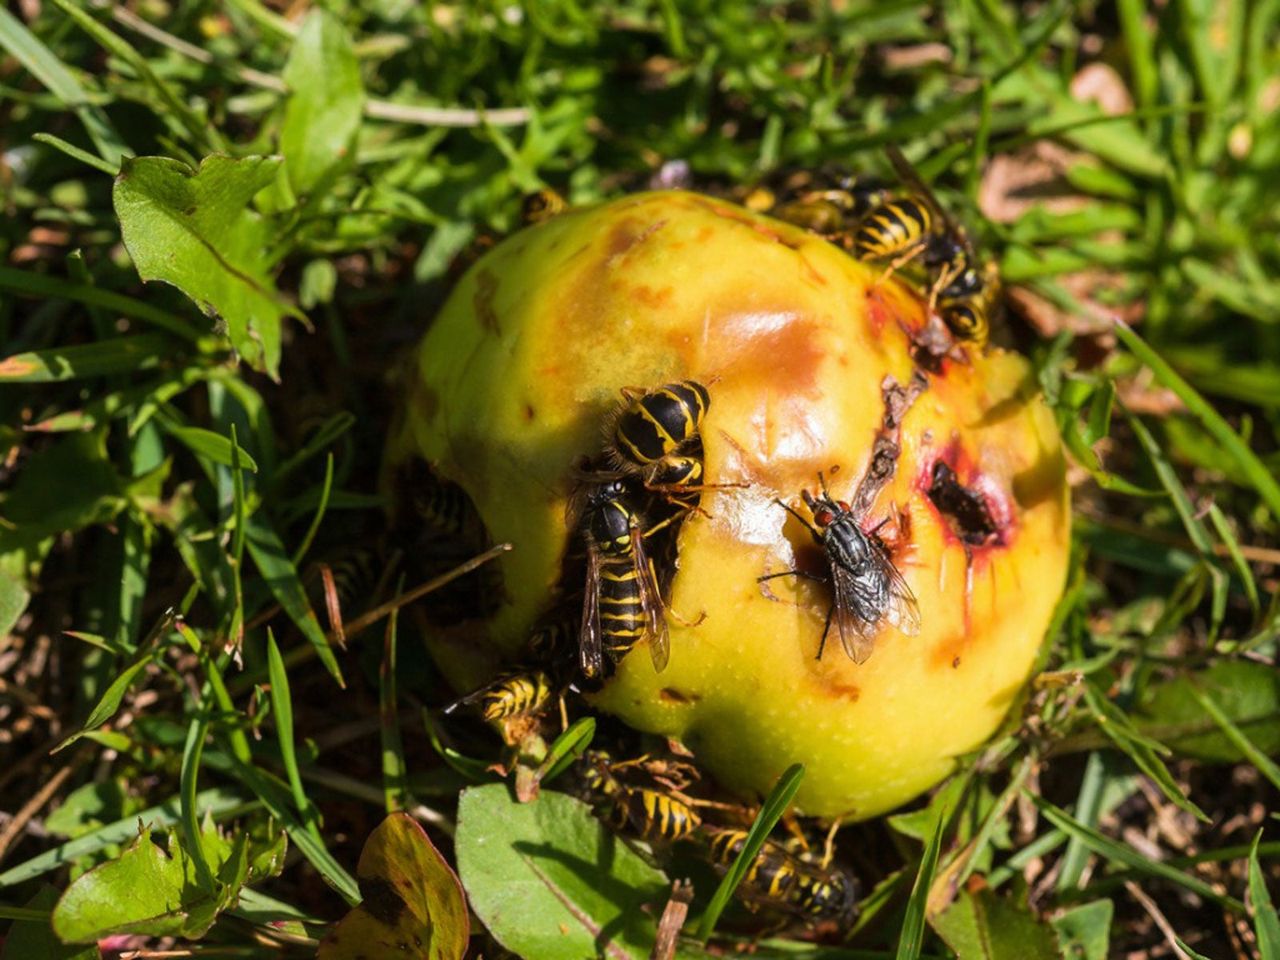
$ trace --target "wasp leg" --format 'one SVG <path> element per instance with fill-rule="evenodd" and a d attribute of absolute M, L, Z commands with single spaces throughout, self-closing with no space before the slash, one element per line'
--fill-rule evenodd
<path fill-rule="evenodd" d="M 892 276 L 898 269 L 917 257 L 922 253 L 927 244 L 927 240 L 922 240 L 907 248 L 890 262 L 882 273 L 872 285 L 873 289 L 878 287 Z"/>
<path fill-rule="evenodd" d="M 789 570 L 776 573 L 768 574 L 757 577 L 757 582 L 761 582 L 786 576 L 795 576 L 823 583 L 827 582 L 827 578 L 804 571 L 798 570 Z"/>

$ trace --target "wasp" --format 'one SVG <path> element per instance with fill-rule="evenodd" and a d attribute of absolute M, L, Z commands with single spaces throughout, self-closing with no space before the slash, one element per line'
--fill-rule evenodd
<path fill-rule="evenodd" d="M 701 818 L 689 801 L 675 790 L 660 790 L 653 786 L 635 786 L 624 781 L 619 775 L 624 770 L 644 763 L 645 759 L 615 763 L 604 751 L 588 751 L 583 758 L 583 781 L 596 799 L 597 806 L 607 823 L 619 831 L 629 826 L 644 840 L 672 843 L 685 839 L 701 824 Z"/>
<path fill-rule="evenodd" d="M 909 224 L 893 235 L 903 237 L 903 245 L 895 248 L 887 241 L 878 252 L 869 247 L 862 251 L 855 239 L 855 251 L 874 259 L 899 254 L 895 263 L 920 253 L 925 267 L 936 275 L 930 300 L 936 303 L 939 315 L 957 339 L 986 344 L 990 319 L 998 300 L 1000 285 L 998 268 L 993 262 L 981 263 L 965 230 L 953 220 L 897 148 L 889 147 L 888 153 L 898 175 L 914 192 L 914 196 L 886 203 L 886 211 L 900 208 Z M 873 211 L 864 224 L 875 232 L 881 212 Z M 892 231 L 882 231 L 886 239 Z"/>
<path fill-rule="evenodd" d="M 917 600 L 890 557 L 888 549 L 877 533 L 883 523 L 869 531 L 863 529 L 861 511 L 854 511 L 847 502 L 832 500 L 823 475 L 819 474 L 821 493 L 817 498 L 803 490 L 801 496 L 812 517 L 808 519 L 780 499 L 775 501 L 803 524 L 824 552 L 829 566 L 829 577 L 823 578 L 797 569 L 759 577 L 761 581 L 783 576 L 795 576 L 830 581 L 833 591 L 833 601 L 828 613 L 817 655 L 821 659 L 833 619 L 845 653 L 857 664 L 863 664 L 873 652 L 875 637 L 886 620 L 906 636 L 915 636 L 919 631 L 921 619 Z"/>
<path fill-rule="evenodd" d="M 571 505 L 571 514 L 581 513 L 576 525 L 585 540 L 587 568 L 579 636 L 579 663 L 583 676 L 590 681 L 605 677 L 607 656 L 610 666 L 615 665 L 638 643 L 647 640 L 655 671 L 662 672 L 669 656 L 668 628 L 654 567 L 645 550 L 641 516 L 631 505 L 632 494 L 626 479 L 612 478 L 588 485 L 581 496 L 582 506 Z"/>
<path fill-rule="evenodd" d="M 804 861 L 790 853 L 777 843 L 766 841 L 747 870 L 738 889 L 738 896 L 749 904 L 778 909 L 801 917 L 812 924 L 829 920 L 847 924 L 857 913 L 857 884 L 851 874 L 839 867 Z M 747 831 L 734 828 L 704 827 L 700 832 L 712 861 L 727 870 L 745 846 Z"/>
<path fill-rule="evenodd" d="M 938 314 L 957 339 L 970 341 L 981 347 L 989 337 L 990 319 L 997 306 L 1001 287 L 998 268 L 994 262 L 988 262 L 979 269 L 969 266 L 964 267 L 955 279 L 941 289 L 937 299 Z"/>
<path fill-rule="evenodd" d="M 530 636 L 520 663 L 487 684 L 444 707 L 444 714 L 450 714 L 462 707 L 474 707 L 481 717 L 492 722 L 541 713 L 553 699 L 563 693 L 570 686 L 564 665 L 567 659 L 574 627 L 566 616 L 544 622 Z"/>
<path fill-rule="evenodd" d="M 701 480 L 700 458 L 687 452 L 700 438 L 701 423 L 710 405 L 710 394 L 703 385 L 693 380 L 687 380 L 646 391 L 623 388 L 624 402 L 609 421 L 606 448 L 611 464 L 621 470 L 642 473 L 648 486 L 656 485 L 664 471 L 668 473 L 695 472 Z"/>
<path fill-rule="evenodd" d="M 568 203 L 564 196 L 552 188 L 543 188 L 533 193 L 523 196 L 521 207 L 521 223 L 527 226 L 541 223 L 558 215 L 568 209 Z"/>
<path fill-rule="evenodd" d="M 816 172 L 804 171 L 789 171 L 755 187 L 743 197 L 743 205 L 752 210 L 770 215 L 829 239 L 838 239 L 846 234 L 850 225 L 887 200 L 889 192 L 879 180 L 853 175 L 845 171 L 828 167 Z"/>

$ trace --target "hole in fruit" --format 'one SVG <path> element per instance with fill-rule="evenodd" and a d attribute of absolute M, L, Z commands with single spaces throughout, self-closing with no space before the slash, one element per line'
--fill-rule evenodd
<path fill-rule="evenodd" d="M 938 509 L 949 521 L 959 539 L 966 544 L 973 546 L 991 545 L 1001 542 L 1000 532 L 984 496 L 961 484 L 954 470 L 945 461 L 939 460 L 934 464 L 928 495 Z"/>

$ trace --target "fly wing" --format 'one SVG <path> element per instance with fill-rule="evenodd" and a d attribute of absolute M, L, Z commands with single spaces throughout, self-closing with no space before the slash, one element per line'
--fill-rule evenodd
<path fill-rule="evenodd" d="M 918 602 L 913 592 L 882 545 L 876 544 L 877 552 L 883 564 L 883 570 L 888 581 L 889 591 L 888 603 L 885 614 L 886 619 L 904 636 L 913 637 L 919 634 L 922 622 Z"/>
<path fill-rule="evenodd" d="M 584 677 L 590 681 L 603 677 L 604 667 L 599 609 L 600 570 L 599 553 L 594 544 L 589 544 L 587 554 L 587 572 L 583 603 L 583 611 L 579 635 L 579 662 Z"/>
<path fill-rule="evenodd" d="M 637 527 L 632 529 L 633 559 L 636 566 L 641 605 L 646 619 L 646 634 L 655 671 L 661 673 L 667 664 L 669 656 L 669 633 L 664 612 L 664 607 L 652 563 L 649 559 L 643 545 L 644 536 Z"/>
<path fill-rule="evenodd" d="M 869 607 L 873 600 L 868 594 L 865 587 L 854 574 L 840 565 L 832 563 L 831 567 L 834 603 L 834 612 L 833 616 L 844 651 L 855 664 L 863 664 L 872 654 L 878 627 L 870 611 L 875 607 Z"/>

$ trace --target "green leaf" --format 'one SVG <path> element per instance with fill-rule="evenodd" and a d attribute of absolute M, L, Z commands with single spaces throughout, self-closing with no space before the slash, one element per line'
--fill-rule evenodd
<path fill-rule="evenodd" d="M 1180 675 L 1152 687 L 1142 705 L 1139 720 L 1140 729 L 1153 735 L 1180 754 L 1209 762 L 1238 763 L 1246 758 L 1240 750 L 1205 711 L 1196 693 L 1212 700 L 1226 718 L 1265 756 L 1280 755 L 1280 675 L 1269 665 L 1237 660 L 1216 662 L 1204 670 Z"/>
<path fill-rule="evenodd" d="M 787 809 L 798 790 L 804 774 L 804 766 L 798 763 L 790 766 L 779 778 L 769 796 L 761 806 L 736 858 L 723 878 L 704 914 L 699 926 L 698 935 L 704 941 L 710 937 L 722 912 L 752 865 L 774 827 Z"/>
<path fill-rule="evenodd" d="M 1261 960 L 1280 960 L 1280 919 L 1272 903 L 1258 859 L 1258 846 L 1261 839 L 1261 830 L 1254 839 L 1249 858 L 1249 895 L 1253 912 L 1260 956 Z"/>
<path fill-rule="evenodd" d="M 30 456 L 0 507 L 7 524 L 0 526 L 0 554 L 37 540 L 110 520 L 125 507 L 124 485 L 107 455 L 105 429 L 90 433 L 70 435 Z"/>
<path fill-rule="evenodd" d="M 92 942 L 112 934 L 125 933 L 196 938 L 206 933 L 220 912 L 234 904 L 243 885 L 256 877 L 249 867 L 249 834 L 238 831 L 234 842 L 223 836 L 209 820 L 199 838 L 201 852 L 212 868 L 217 878 L 201 881 L 191 854 L 171 834 L 165 850 L 151 840 L 151 829 L 144 829 L 122 855 L 87 872 L 72 883 L 53 910 L 53 929 L 62 940 L 69 943 Z M 278 863 L 280 858 L 275 854 L 266 857 L 266 864 Z M 278 837 L 268 847 L 279 844 Z"/>
<path fill-rule="evenodd" d="M 1059 945 L 1066 960 L 1107 960 L 1110 955 L 1110 929 L 1114 908 L 1112 900 L 1101 899 L 1069 909 L 1051 921 L 1057 933 Z"/>
<path fill-rule="evenodd" d="M 404 812 L 391 813 L 367 839 L 356 872 L 363 900 L 320 943 L 317 960 L 359 960 L 370 956 L 370 944 L 377 944 L 383 956 L 423 957 L 427 960 L 462 960 L 467 948 L 471 924 L 460 880 L 416 821 Z"/>
<path fill-rule="evenodd" d="M 180 801 L 176 795 L 165 802 L 101 827 L 84 836 L 71 840 L 11 868 L 0 875 L 0 889 L 16 885 L 92 855 L 108 847 L 136 837 L 138 821 L 162 828 L 176 825 L 180 817 Z M 202 816 L 229 817 L 255 805 L 247 803 L 240 795 L 221 789 L 209 789 L 198 795 L 197 802 Z"/>
<path fill-rule="evenodd" d="M 534 802 L 518 804 L 503 783 L 470 788 L 461 795 L 455 844 L 460 874 L 476 915 L 503 946 L 522 956 L 550 960 L 581 960 L 585 957 L 647 958 L 656 936 L 655 917 L 664 904 L 669 886 L 666 876 L 649 865 L 594 818 L 585 804 L 553 791 L 543 791 Z"/>
<path fill-rule="evenodd" d="M 0 637 L 6 636 L 12 629 L 26 608 L 30 595 L 16 579 L 0 571 Z"/>
<path fill-rule="evenodd" d="M 229 467 L 233 466 L 232 443 L 228 438 L 209 430 L 193 427 L 166 427 L 166 431 L 195 453 L 215 463 Z M 237 448 L 238 467 L 256 473 L 258 469 L 257 464 L 241 446 Z"/>
<path fill-rule="evenodd" d="M 1060 956 L 1053 930 L 1036 919 L 1026 908 L 983 888 L 976 893 L 962 891 L 952 906 L 931 921 L 933 928 L 961 960 L 1059 960 Z"/>
<path fill-rule="evenodd" d="M 45 819 L 44 826 L 50 835 L 71 838 L 81 836 L 118 819 L 124 815 L 125 795 L 118 780 L 109 780 L 85 784 L 70 793 L 58 808 Z"/>
<path fill-rule="evenodd" d="M 173 355 L 173 343 L 169 338 L 155 333 L 114 338 L 95 343 L 40 350 L 12 355 L 0 361 L 0 383 L 48 383 L 142 370 L 152 368 Z"/>
<path fill-rule="evenodd" d="M 234 347 L 255 367 L 277 376 L 283 315 L 301 315 L 280 297 L 268 272 L 268 249 L 272 240 L 269 224 L 251 208 L 253 197 L 275 180 L 281 161 L 278 157 L 250 156 L 237 159 L 216 155 L 205 158 L 197 171 L 178 161 L 156 156 L 126 160 L 114 185 L 113 200 L 126 247 L 142 280 L 160 280 L 182 289 L 207 314 L 221 320 Z"/>
<path fill-rule="evenodd" d="M 73 744 L 87 733 L 96 729 L 106 723 L 118 711 L 124 697 L 137 677 L 152 662 L 150 654 L 134 662 L 117 675 L 95 706 L 79 731 L 72 734 L 59 743 L 53 752 L 58 752 Z"/>
<path fill-rule="evenodd" d="M 1193 686 L 1189 689 L 1193 697 L 1205 712 L 1220 728 L 1235 748 L 1268 780 L 1280 790 L 1280 767 L 1258 748 L 1204 692 Z"/>
<path fill-rule="evenodd" d="M 0 960 L 99 960 L 100 954 L 96 945 L 80 946 L 62 944 L 55 935 L 48 915 L 58 898 L 58 890 L 45 884 L 25 906 L 45 914 L 42 919 L 22 919 L 14 922 L 3 939 Z"/>
<path fill-rule="evenodd" d="M 290 91 L 280 136 L 280 149 L 285 158 L 287 174 L 295 193 L 306 194 L 322 186 L 342 168 L 354 160 L 356 136 L 360 126 L 364 97 L 358 63 L 349 36 L 338 19 L 323 10 L 315 10 L 303 21 L 282 76 Z"/>

